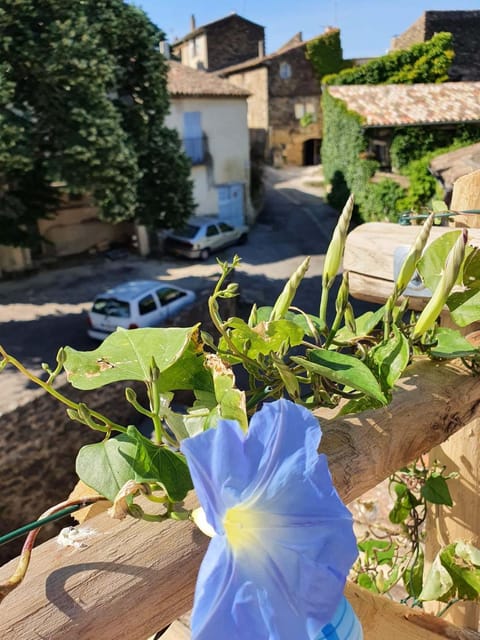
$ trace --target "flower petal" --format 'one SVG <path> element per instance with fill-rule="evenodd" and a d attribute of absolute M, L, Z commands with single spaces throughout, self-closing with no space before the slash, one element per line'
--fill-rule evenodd
<path fill-rule="evenodd" d="M 218 534 L 212 540 L 200 571 L 196 589 L 192 628 L 194 640 L 226 638 L 230 640 L 279 640 L 284 639 L 313 640 L 331 619 L 340 603 L 347 573 L 357 554 L 350 515 L 333 487 L 325 456 L 318 456 L 317 448 L 321 433 L 317 421 L 309 411 L 285 399 L 264 406 L 252 419 L 246 436 L 233 422 L 220 421 L 217 428 L 183 441 L 182 448 L 187 458 L 194 484 L 208 520 Z"/>

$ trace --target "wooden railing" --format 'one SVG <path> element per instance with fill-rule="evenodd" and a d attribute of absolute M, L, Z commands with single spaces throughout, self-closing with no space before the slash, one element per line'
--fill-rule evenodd
<path fill-rule="evenodd" d="M 82 640 L 111 640 L 123 637 L 133 640 L 144 640 L 156 631 L 164 628 L 191 608 L 196 574 L 207 545 L 207 539 L 189 523 L 170 522 L 155 524 L 129 519 L 119 522 L 102 513 L 82 525 L 92 529 L 93 535 L 86 539 L 84 549 L 61 548 L 53 539 L 34 550 L 31 567 L 23 584 L 5 599 L 0 609 L 0 638 L 17 640 L 78 638 Z M 406 463 L 445 440 L 480 413 L 480 384 L 460 363 L 434 365 L 421 360 L 410 367 L 389 407 L 339 419 L 321 419 L 323 431 L 322 450 L 328 454 L 331 472 L 340 495 L 347 502 L 359 497 Z M 383 637 L 371 615 L 379 603 L 365 595 L 356 595 L 350 599 L 362 619 L 366 640 L 404 640 L 452 638 L 467 640 L 480 640 L 480 634 L 446 625 L 442 630 L 437 618 L 402 608 L 402 629 L 390 629 Z M 13 572 L 15 565 L 13 561 L 0 569 L 0 582 Z M 388 609 L 394 605 L 382 598 L 382 619 L 389 620 Z M 399 619 L 398 609 L 394 610 L 395 619 Z"/>
<path fill-rule="evenodd" d="M 142 640 L 173 623 L 165 635 L 165 640 L 185 640 L 188 636 L 188 625 L 174 621 L 191 608 L 197 572 L 209 540 L 188 522 L 167 522 L 155 524 L 129 518 L 121 522 L 113 520 L 103 512 L 81 526 L 92 530 L 82 549 L 60 547 L 54 539 L 34 549 L 31 567 L 24 581 L 0 606 L 0 638 L 10 640 L 48 639 L 111 640 L 122 638 Z M 480 416 L 480 383 L 460 362 L 435 364 L 421 358 L 408 368 L 388 407 L 347 417 L 331 419 L 327 411 L 317 411 L 324 432 L 320 450 L 327 453 L 334 482 L 342 498 L 347 503 L 359 497 L 401 467 L 445 441 L 466 426 L 470 430 Z M 465 621 L 458 626 L 418 610 L 413 610 L 349 584 L 346 593 L 362 623 L 366 640 L 480 640 L 480 633 L 474 628 L 465 628 Z M 16 560 L 0 568 L 0 582 L 8 578 L 15 570 Z M 360 276 L 360 283 L 368 295 L 379 287 Z M 469 336 L 473 344 L 480 345 L 480 331 Z M 473 473 L 478 477 L 480 460 L 473 460 Z M 391 271 L 386 271 L 381 280 L 392 280 Z M 390 293 L 392 283 L 381 282 Z M 467 200 L 471 209 L 478 201 Z M 476 197 L 480 198 L 480 189 L 475 189 Z"/>

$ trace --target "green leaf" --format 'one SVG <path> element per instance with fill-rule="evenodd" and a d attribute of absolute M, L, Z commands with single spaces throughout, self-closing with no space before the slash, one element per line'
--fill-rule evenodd
<path fill-rule="evenodd" d="M 308 353 L 308 359 L 301 357 L 292 357 L 291 360 L 303 366 L 308 372 L 321 375 L 323 377 L 356 390 L 360 391 L 386 405 L 386 399 L 375 377 L 365 364 L 355 357 L 323 349 L 314 349 Z"/>
<path fill-rule="evenodd" d="M 377 367 L 378 375 L 382 381 L 383 391 L 391 390 L 400 377 L 409 363 L 410 353 L 409 343 L 407 339 L 399 330 L 396 326 L 393 326 L 394 338 L 388 340 L 371 349 L 370 356 Z"/>
<path fill-rule="evenodd" d="M 394 524 L 400 524 L 404 522 L 408 518 L 410 514 L 410 505 L 408 499 L 404 498 L 395 502 L 389 514 L 389 520 Z"/>
<path fill-rule="evenodd" d="M 476 247 L 472 248 L 468 247 L 469 250 L 466 256 L 463 269 L 463 285 L 469 288 L 480 289 L 480 248 Z"/>
<path fill-rule="evenodd" d="M 395 546 L 389 541 L 374 539 L 370 539 L 359 542 L 357 546 L 360 551 L 364 552 L 368 561 L 373 561 L 377 564 L 386 564 L 391 565 L 395 555 Z"/>
<path fill-rule="evenodd" d="M 402 577 L 404 586 L 409 595 L 415 598 L 419 598 L 421 592 L 423 587 L 424 559 L 423 553 L 419 553 L 412 567 L 408 567 L 403 573 Z"/>
<path fill-rule="evenodd" d="M 107 337 L 103 343 L 96 349 L 92 351 L 82 352 L 69 347 L 65 348 L 66 359 L 64 365 L 69 382 L 76 388 L 87 390 L 97 388 L 113 382 L 128 380 L 138 380 L 145 381 L 150 378 L 150 368 L 153 357 L 161 373 L 178 361 L 189 345 L 192 338 L 198 326 L 188 328 L 154 328 L 127 330 L 118 330 Z"/>
<path fill-rule="evenodd" d="M 421 489 L 421 495 L 428 501 L 434 504 L 439 504 L 446 505 L 451 507 L 453 504 L 446 480 L 442 475 L 432 475 L 427 478 Z"/>
<path fill-rule="evenodd" d="M 368 410 L 381 408 L 385 403 L 370 397 L 364 396 L 358 399 L 352 399 L 346 402 L 341 408 L 337 415 L 339 416 L 359 413 Z"/>
<path fill-rule="evenodd" d="M 246 432 L 248 428 L 248 421 L 246 413 L 245 393 L 235 387 L 235 377 L 228 369 L 226 373 L 214 372 L 213 377 L 214 382 L 215 396 L 218 404 L 219 412 L 219 416 L 225 419 L 236 420 L 240 425 L 242 429 Z"/>
<path fill-rule="evenodd" d="M 342 327 L 336 334 L 335 339 L 342 342 L 347 341 L 355 337 L 366 336 L 368 335 L 382 322 L 385 310 L 384 305 L 374 312 L 373 311 L 369 311 L 356 318 L 355 317 L 356 330 L 355 334 L 346 327 Z"/>
<path fill-rule="evenodd" d="M 472 545 L 462 541 L 455 544 L 455 552 L 458 557 L 462 559 L 466 562 L 477 567 L 480 567 L 480 550 Z"/>
<path fill-rule="evenodd" d="M 76 471 L 80 479 L 86 484 L 108 499 L 113 502 L 119 491 L 126 482 L 135 478 L 133 463 L 136 457 L 137 443 L 129 436 L 125 434 L 120 435 L 98 443 L 83 446 L 78 453 L 76 460 Z"/>
<path fill-rule="evenodd" d="M 184 456 L 169 449 L 164 446 L 158 446 L 145 437 L 133 426 L 128 426 L 128 436 L 137 443 L 136 453 L 133 465 L 136 482 L 155 482 L 161 484 L 172 501 L 177 502 L 182 501 L 193 486 L 187 464 Z"/>
<path fill-rule="evenodd" d="M 253 360 L 257 359 L 259 355 L 267 355 L 273 352 L 280 352 L 286 345 L 290 347 L 297 346 L 302 342 L 304 335 L 303 329 L 295 323 L 285 319 L 268 322 L 261 322 L 254 328 L 249 327 L 244 321 L 239 318 L 234 318 L 228 321 L 228 326 L 232 328 L 230 338 L 240 352 L 244 353 Z M 221 342 L 221 348 L 228 348 L 223 340 Z"/>
<path fill-rule="evenodd" d="M 448 254 L 453 247 L 461 232 L 462 231 L 451 231 L 442 235 L 429 244 L 426 248 L 422 256 L 417 265 L 417 269 L 422 277 L 426 287 L 432 291 L 435 291 L 444 269 Z"/>
<path fill-rule="evenodd" d="M 480 354 L 480 350 L 474 346 L 456 330 L 448 328 L 438 328 L 435 334 L 435 339 L 437 343 L 434 347 L 430 349 L 430 353 L 433 357 L 440 358 L 453 358 L 472 357 Z"/>
<path fill-rule="evenodd" d="M 447 602 L 454 597 L 456 591 L 454 585 L 451 575 L 443 565 L 438 554 L 434 560 L 427 576 L 422 590 L 418 599 L 425 601 L 440 601 Z"/>
<path fill-rule="evenodd" d="M 159 390 L 163 392 L 179 390 L 196 390 L 208 392 L 213 391 L 213 382 L 211 373 L 204 365 L 205 360 L 203 353 L 198 352 L 196 345 L 192 339 L 176 362 L 162 372 L 158 384 Z"/>
<path fill-rule="evenodd" d="M 374 581 L 371 576 L 367 573 L 362 573 L 358 576 L 357 581 L 359 586 L 368 590 L 374 593 L 378 593 L 378 590 Z"/>
<path fill-rule="evenodd" d="M 461 327 L 464 327 L 480 320 L 480 289 L 470 288 L 464 291 L 452 293 L 447 300 L 447 305 L 450 311 L 452 318 L 457 325 Z"/>
<path fill-rule="evenodd" d="M 473 600 L 478 599 L 480 595 L 480 567 L 472 563 L 471 559 L 475 554 L 466 553 L 466 547 L 455 544 L 449 545 L 440 552 L 440 559 L 443 566 L 448 572 L 451 578 L 458 597 Z M 458 555 L 457 550 L 457 546 L 462 556 Z"/>
<path fill-rule="evenodd" d="M 283 318 L 295 324 L 303 330 L 304 334 L 313 337 L 309 322 L 310 322 L 318 333 L 321 333 L 325 328 L 321 323 L 319 318 L 311 314 L 305 314 L 292 311 L 288 311 Z M 268 322 L 272 311 L 272 307 L 265 306 L 257 309 L 256 324 L 260 324 L 262 322 Z"/>

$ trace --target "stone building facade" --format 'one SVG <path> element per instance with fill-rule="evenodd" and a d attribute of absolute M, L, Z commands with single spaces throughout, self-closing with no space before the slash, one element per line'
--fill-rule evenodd
<path fill-rule="evenodd" d="M 222 77 L 228 78 L 231 82 L 248 90 L 251 94 L 248 100 L 248 120 L 252 146 L 256 153 L 263 156 L 275 165 L 289 164 L 298 165 L 318 164 L 320 160 L 320 149 L 322 133 L 322 126 L 320 105 L 321 87 L 311 64 L 305 56 L 307 43 L 302 41 L 301 34 L 297 34 L 294 38 L 276 52 L 268 56 L 259 56 L 251 61 L 225 68 L 218 72 Z"/>
<path fill-rule="evenodd" d="M 263 51 L 265 38 L 265 28 L 234 13 L 226 17 L 196 28 L 194 15 L 191 20 L 191 30 L 187 35 L 173 43 L 171 49 L 173 54 L 181 60 L 182 64 L 201 70 L 215 71 L 224 67 L 240 63 L 246 60 L 257 57 Z"/>
<path fill-rule="evenodd" d="M 449 73 L 451 81 L 480 81 L 480 10 L 457 11 L 425 11 L 420 18 L 403 33 L 392 40 L 391 49 L 396 50 L 408 48 L 414 44 L 426 41 L 432 38 L 435 33 L 442 32 L 452 32 L 455 57 Z"/>

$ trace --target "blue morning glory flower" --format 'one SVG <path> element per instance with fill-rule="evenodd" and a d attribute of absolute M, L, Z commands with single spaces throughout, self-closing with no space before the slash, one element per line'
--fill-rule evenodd
<path fill-rule="evenodd" d="M 192 618 L 192 640 L 314 640 L 333 616 L 341 601 L 346 577 L 357 552 L 351 516 L 333 487 L 325 456 L 316 453 L 321 435 L 318 422 L 311 412 L 285 399 L 266 404 L 252 417 L 247 434 L 234 421 L 220 420 L 218 427 L 182 441 L 181 448 L 187 459 L 196 491 L 208 523 L 215 532 L 199 571 Z"/>

